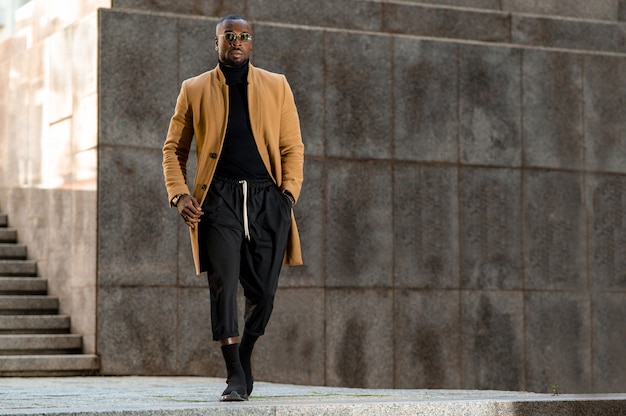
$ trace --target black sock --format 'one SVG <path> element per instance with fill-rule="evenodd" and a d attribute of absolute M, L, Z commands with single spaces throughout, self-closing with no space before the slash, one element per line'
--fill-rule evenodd
<path fill-rule="evenodd" d="M 259 337 L 257 336 L 250 335 L 244 332 L 241 341 L 239 348 L 239 352 L 240 362 L 245 375 L 248 396 L 250 395 L 253 389 L 253 385 L 254 381 L 252 374 L 251 365 L 251 357 L 254 346 Z"/>
<path fill-rule="evenodd" d="M 247 397 L 246 376 L 242 368 L 239 356 L 239 352 L 238 350 L 239 344 L 229 344 L 221 347 L 222 352 L 227 370 L 227 379 L 226 381 L 228 385 L 222 395 L 225 396 L 229 395 L 233 391 L 238 393 L 242 397 Z"/>

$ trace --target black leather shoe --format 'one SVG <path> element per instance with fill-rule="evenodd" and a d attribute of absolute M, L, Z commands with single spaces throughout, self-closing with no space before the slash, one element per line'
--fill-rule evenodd
<path fill-rule="evenodd" d="M 245 395 L 242 395 L 236 391 L 232 391 L 228 393 L 225 391 L 222 395 L 220 399 L 220 401 L 230 402 L 231 401 L 246 401 L 248 400 L 248 396 L 244 394 Z"/>

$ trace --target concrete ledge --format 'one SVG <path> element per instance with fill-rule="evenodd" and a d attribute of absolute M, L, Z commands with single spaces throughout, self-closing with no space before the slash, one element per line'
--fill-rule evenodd
<path fill-rule="evenodd" d="M 225 385 L 223 379 L 194 377 L 70 377 L 66 378 L 20 378 L 0 379 L 0 415 L 44 414 L 65 415 L 199 415 L 372 415 L 489 415 L 508 416 L 543 415 L 626 415 L 626 394 L 582 395 L 559 395 L 496 391 L 430 390 L 387 390 L 300 386 L 257 382 L 251 400 L 240 403 L 219 403 L 218 398 Z"/>

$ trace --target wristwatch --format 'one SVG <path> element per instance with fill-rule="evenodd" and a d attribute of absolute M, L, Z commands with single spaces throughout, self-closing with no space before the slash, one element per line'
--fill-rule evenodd
<path fill-rule="evenodd" d="M 172 198 L 171 202 L 171 206 L 174 207 L 176 207 L 181 197 L 187 194 L 180 193 L 182 194 L 178 194 Z"/>

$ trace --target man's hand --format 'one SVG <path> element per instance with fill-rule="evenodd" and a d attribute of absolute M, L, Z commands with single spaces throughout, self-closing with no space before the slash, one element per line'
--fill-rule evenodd
<path fill-rule="evenodd" d="M 180 215 L 185 223 L 191 228 L 195 228 L 200 221 L 200 219 L 203 214 L 201 207 L 197 200 L 193 196 L 189 195 L 183 195 L 179 200 L 176 206 Z"/>

